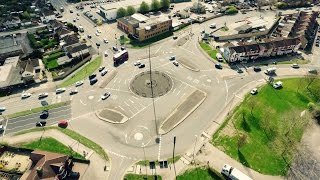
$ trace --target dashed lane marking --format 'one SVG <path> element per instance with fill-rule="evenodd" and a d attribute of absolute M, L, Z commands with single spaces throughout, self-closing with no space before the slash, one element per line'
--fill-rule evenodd
<path fill-rule="evenodd" d="M 126 102 L 124 100 L 124 104 L 125 104 L 129 107 L 131 106 Z"/>
<path fill-rule="evenodd" d="M 121 110 L 126 111 L 120 106 L 118 106 Z"/>
<path fill-rule="evenodd" d="M 159 139 L 159 143 L 158 156 L 158 161 L 160 161 L 161 149 L 162 142 L 161 137 L 162 137 L 160 134 Z"/>

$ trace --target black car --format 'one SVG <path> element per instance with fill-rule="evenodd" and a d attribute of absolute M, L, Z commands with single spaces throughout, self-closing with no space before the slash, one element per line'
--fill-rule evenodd
<path fill-rule="evenodd" d="M 71 171 L 68 175 L 69 178 L 74 179 L 78 179 L 80 177 L 80 173 L 78 172 Z"/>
<path fill-rule="evenodd" d="M 45 110 L 40 113 L 40 118 L 43 119 L 47 119 L 49 115 L 49 114 L 48 110 Z"/>
<path fill-rule="evenodd" d="M 114 51 L 118 51 L 118 48 L 114 46 L 113 45 L 113 49 Z"/>
<path fill-rule="evenodd" d="M 97 42 L 96 45 L 97 46 L 99 47 L 100 45 L 101 44 Z"/>
<path fill-rule="evenodd" d="M 237 73 L 243 73 L 243 70 L 241 69 L 237 69 Z"/>
<path fill-rule="evenodd" d="M 40 121 L 36 122 L 36 127 L 42 127 L 46 126 L 46 121 Z"/>
<path fill-rule="evenodd" d="M 141 64 L 137 67 L 142 68 L 146 67 L 145 66 L 145 64 Z"/>
<path fill-rule="evenodd" d="M 89 75 L 89 80 L 94 79 L 96 76 L 96 74 L 93 74 Z"/>
<path fill-rule="evenodd" d="M 90 35 L 87 36 L 89 40 L 90 39 L 93 37 Z"/>
<path fill-rule="evenodd" d="M 121 49 L 121 50 L 125 50 L 126 48 L 122 46 Z"/>
<path fill-rule="evenodd" d="M 95 78 L 91 79 L 90 80 L 90 85 L 94 85 L 98 80 Z"/>
<path fill-rule="evenodd" d="M 215 64 L 215 68 L 220 69 L 222 69 L 222 65 L 218 63 L 219 64 Z"/>
<path fill-rule="evenodd" d="M 256 72 L 260 72 L 261 70 L 261 68 L 257 66 L 256 66 L 252 69 Z"/>
<path fill-rule="evenodd" d="M 101 72 L 105 69 L 105 66 L 103 66 L 98 69 L 100 73 Z"/>

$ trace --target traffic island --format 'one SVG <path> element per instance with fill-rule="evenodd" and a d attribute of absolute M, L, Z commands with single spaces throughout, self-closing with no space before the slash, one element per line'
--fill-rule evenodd
<path fill-rule="evenodd" d="M 118 111 L 111 109 L 104 109 L 96 112 L 96 116 L 100 119 L 107 122 L 117 124 L 125 123 L 128 119 L 129 118 L 125 116 L 125 115 Z"/>
<path fill-rule="evenodd" d="M 186 119 L 189 115 L 199 107 L 205 99 L 206 97 L 206 93 L 202 91 L 198 90 L 195 90 L 191 95 L 186 98 L 183 102 L 179 104 L 177 108 L 172 111 L 172 112 L 164 121 L 160 126 L 159 133 L 161 134 L 165 134 L 172 130 L 173 129 Z"/>
<path fill-rule="evenodd" d="M 196 65 L 188 60 L 189 59 L 184 58 L 180 58 L 176 60 L 184 67 L 192 71 L 199 72 L 200 70 Z"/>

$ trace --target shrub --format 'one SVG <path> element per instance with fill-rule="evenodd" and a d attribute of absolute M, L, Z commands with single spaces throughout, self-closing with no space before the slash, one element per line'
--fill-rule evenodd
<path fill-rule="evenodd" d="M 287 4 L 283 2 L 278 2 L 278 4 L 277 2 L 275 6 L 279 9 L 283 9 L 287 8 Z"/>
<path fill-rule="evenodd" d="M 309 111 L 312 112 L 315 108 L 315 104 L 313 102 L 309 102 L 307 106 Z"/>
<path fill-rule="evenodd" d="M 229 15 L 235 14 L 239 12 L 238 11 L 236 7 L 234 6 L 228 6 L 228 7 L 225 13 Z"/>

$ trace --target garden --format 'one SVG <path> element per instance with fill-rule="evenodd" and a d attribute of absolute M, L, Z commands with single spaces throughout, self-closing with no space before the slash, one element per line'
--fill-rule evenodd
<path fill-rule="evenodd" d="M 304 131 L 313 117 L 318 117 L 320 110 L 317 104 L 320 97 L 320 79 L 315 76 L 307 76 L 303 78 L 282 79 L 283 88 L 278 90 L 268 84 L 258 89 L 258 94 L 254 95 L 248 94 L 240 105 L 236 107 L 213 137 L 212 144 L 225 152 L 233 158 L 239 161 L 244 165 L 264 174 L 275 175 L 286 175 L 298 147 Z"/>

